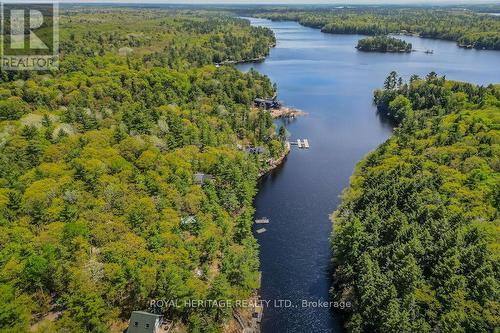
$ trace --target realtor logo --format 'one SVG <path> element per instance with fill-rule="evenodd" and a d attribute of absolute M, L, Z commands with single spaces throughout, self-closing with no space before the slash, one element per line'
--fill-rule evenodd
<path fill-rule="evenodd" d="M 41 1 L 35 2 L 29 2 L 18 0 L 17 2 L 9 1 L 3 1 L 1 4 L 1 30 L 2 34 L 1 49 L 1 62 L 0 66 L 2 70 L 13 70 L 17 71 L 28 70 L 40 70 L 42 71 L 58 69 L 59 55 L 58 4 L 56 1 L 46 2 Z"/>

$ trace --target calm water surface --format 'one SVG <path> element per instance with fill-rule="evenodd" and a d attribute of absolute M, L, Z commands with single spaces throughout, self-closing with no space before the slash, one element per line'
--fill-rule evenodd
<path fill-rule="evenodd" d="M 251 19 L 252 24 L 271 28 L 277 36 L 277 45 L 264 63 L 239 65 L 240 70 L 247 70 L 252 67 L 267 75 L 278 85 L 279 97 L 289 105 L 305 110 L 309 114 L 287 124 L 293 139 L 308 138 L 311 146 L 309 150 L 293 149 L 284 165 L 263 179 L 255 203 L 258 216 L 268 216 L 271 221 L 266 232 L 257 236 L 261 248 L 262 298 L 268 300 L 290 300 L 293 307 L 287 308 L 272 305 L 265 309 L 262 327 L 264 333 L 296 332 L 342 332 L 342 325 L 338 315 L 327 308 L 302 307 L 302 300 L 315 301 L 329 301 L 330 268 L 329 237 L 332 228 L 329 216 L 339 203 L 339 196 L 348 183 L 352 171 L 358 161 L 390 136 L 392 127 L 379 119 L 372 104 L 372 91 L 381 86 L 388 73 L 394 69 L 406 78 L 415 73 L 423 76 L 432 71 L 451 79 L 486 84 L 500 81 L 500 52 L 459 49 L 455 43 L 414 37 L 401 37 L 412 43 L 416 50 L 434 49 L 432 56 L 419 51 L 407 54 L 358 53 L 354 47 L 361 36 L 323 34 L 319 30 L 300 26 L 293 22 L 273 22 L 261 19 Z"/>

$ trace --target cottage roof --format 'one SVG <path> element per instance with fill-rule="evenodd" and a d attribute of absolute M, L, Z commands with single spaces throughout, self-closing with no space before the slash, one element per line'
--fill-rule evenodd
<path fill-rule="evenodd" d="M 159 322 L 163 316 L 143 311 L 133 311 L 130 318 L 130 321 L 127 333 L 149 333 L 156 332 Z"/>

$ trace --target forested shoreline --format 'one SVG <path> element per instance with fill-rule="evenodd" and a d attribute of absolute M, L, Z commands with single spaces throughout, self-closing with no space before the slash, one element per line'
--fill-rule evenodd
<path fill-rule="evenodd" d="M 498 239 L 500 166 L 500 85 L 484 87 L 466 83 L 450 81 L 433 73 L 422 79 L 415 75 L 406 83 L 393 71 L 385 81 L 384 88 L 375 92 L 374 99 L 380 114 L 399 124 L 392 137 L 359 163 L 342 198 L 342 202 L 332 217 L 334 227 L 331 240 L 334 270 L 332 294 L 335 299 L 353 302 L 353 311 L 346 314 L 348 332 L 492 332 L 499 327 L 499 243 Z"/>
<path fill-rule="evenodd" d="M 356 47 L 359 51 L 370 52 L 377 52 L 400 53 L 408 53 L 412 51 L 412 44 L 396 38 L 388 36 L 377 36 L 373 37 L 369 37 L 365 38 L 359 40 Z"/>
<path fill-rule="evenodd" d="M 278 8 L 258 11 L 254 14 L 258 17 L 274 20 L 289 20 L 296 21 L 305 26 L 321 29 L 321 32 L 339 34 L 353 34 L 374 35 L 400 34 L 417 35 L 421 37 L 456 41 L 459 46 L 469 48 L 481 49 L 500 50 L 500 17 L 476 13 L 471 11 L 461 11 L 449 9 L 423 8 L 380 8 L 369 7 L 365 8 L 332 8 L 312 10 L 299 9 L 295 10 L 286 10 Z"/>
<path fill-rule="evenodd" d="M 249 26 L 248 21 L 202 12 L 113 9 L 71 10 L 61 14 L 61 62 L 59 71 L 47 73 L 21 72 L 1 72 L 0 92 L 0 330 L 12 332 L 92 332 L 123 331 L 132 310 L 147 310 L 152 299 L 183 301 L 193 299 L 247 299 L 259 285 L 258 247 L 251 230 L 256 182 L 259 172 L 283 155 L 285 147 L 278 138 L 269 112 L 252 107 L 254 97 L 275 95 L 275 90 L 268 78 L 253 71 L 244 74 L 231 66 L 215 67 L 213 62 L 236 61 L 265 56 L 275 39 L 271 30 Z M 231 316 L 231 307 L 192 307 L 184 306 L 161 309 L 166 318 L 175 320 L 177 327 L 192 332 L 218 332 Z M 260 147 L 260 154 L 249 154 L 246 147 Z"/>

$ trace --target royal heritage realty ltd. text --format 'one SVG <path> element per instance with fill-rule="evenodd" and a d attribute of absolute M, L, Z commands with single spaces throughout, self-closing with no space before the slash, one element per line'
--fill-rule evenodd
<path fill-rule="evenodd" d="M 324 308 L 347 309 L 351 308 L 352 306 L 351 302 L 337 301 L 311 300 L 296 300 L 282 299 L 268 300 L 262 299 L 254 300 L 250 299 L 242 300 L 220 299 L 200 299 L 166 300 L 159 299 L 150 301 L 150 307 L 155 308 L 183 308 L 187 307 L 196 308 L 212 308 L 217 307 L 221 308 L 228 307 L 235 307 L 248 308 L 257 306 L 267 308 Z"/>

